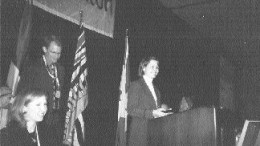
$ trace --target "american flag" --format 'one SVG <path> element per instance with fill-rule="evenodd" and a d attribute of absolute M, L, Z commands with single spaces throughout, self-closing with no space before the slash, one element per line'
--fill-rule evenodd
<path fill-rule="evenodd" d="M 83 145 L 84 139 L 85 139 L 84 135 L 84 123 L 82 113 L 86 107 L 88 103 L 88 94 L 87 73 L 87 59 L 86 55 L 85 38 L 85 31 L 83 30 L 78 38 L 77 47 L 75 54 L 73 70 L 68 100 L 67 107 L 68 105 L 68 110 L 66 114 L 65 121 L 64 139 L 63 140 L 64 144 L 76 146 L 79 145 Z"/>

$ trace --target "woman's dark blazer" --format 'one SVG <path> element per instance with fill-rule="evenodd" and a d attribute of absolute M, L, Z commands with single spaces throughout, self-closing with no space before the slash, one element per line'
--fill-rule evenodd
<path fill-rule="evenodd" d="M 37 143 L 33 143 L 33 141 L 29 134 L 29 133 L 26 128 L 21 127 L 17 122 L 13 121 L 14 122 L 9 123 L 7 127 L 1 130 L 0 137 L 0 145 L 3 146 L 33 146 L 37 145 Z M 58 144 L 57 137 L 54 130 L 50 127 L 47 128 L 47 126 L 39 126 L 38 124 L 38 133 L 40 141 L 40 145 L 43 146 L 61 146 L 61 144 Z"/>
<path fill-rule="evenodd" d="M 128 93 L 128 104 L 127 109 L 128 113 L 131 118 L 130 126 L 129 131 L 129 140 L 128 142 L 129 146 L 143 146 L 147 145 L 147 128 L 148 120 L 153 118 L 152 111 L 156 109 L 157 109 L 154 98 L 143 78 L 140 78 L 139 80 L 132 82 L 129 88 Z M 154 88 L 157 98 L 157 104 L 159 108 L 161 104 L 161 96 L 159 91 L 155 86 Z"/>

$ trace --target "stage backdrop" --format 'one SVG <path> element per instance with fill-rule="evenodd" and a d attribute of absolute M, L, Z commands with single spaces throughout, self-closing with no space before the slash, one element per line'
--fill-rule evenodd
<path fill-rule="evenodd" d="M 220 92 L 219 103 L 221 107 L 229 109 L 232 111 L 235 111 L 235 103 L 234 88 L 235 88 L 234 84 L 235 68 L 228 60 L 221 56 L 220 59 Z"/>
<path fill-rule="evenodd" d="M 115 13 L 115 9 L 116 1 L 114 0 L 34 0 L 34 5 L 40 8 L 53 14 L 63 18 L 77 24 L 79 24 L 80 19 L 80 15 L 79 13 L 82 9 L 83 13 L 83 26 L 86 28 L 97 32 L 110 37 L 113 37 L 114 25 Z"/>

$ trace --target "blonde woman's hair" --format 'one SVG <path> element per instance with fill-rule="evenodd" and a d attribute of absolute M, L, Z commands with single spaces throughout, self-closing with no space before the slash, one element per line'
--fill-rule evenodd
<path fill-rule="evenodd" d="M 13 103 L 11 107 L 11 120 L 13 120 L 19 123 L 21 127 L 25 127 L 26 126 L 26 122 L 24 116 L 25 112 L 23 110 L 24 106 L 26 106 L 32 101 L 35 99 L 39 98 L 44 96 L 46 99 L 47 101 L 47 95 L 43 90 L 36 88 L 26 88 L 28 89 L 21 90 L 17 95 L 15 98 Z"/>

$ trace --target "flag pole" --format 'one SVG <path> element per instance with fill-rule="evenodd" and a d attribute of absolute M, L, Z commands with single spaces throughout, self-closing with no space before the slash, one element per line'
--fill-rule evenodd
<path fill-rule="evenodd" d="M 83 10 L 80 10 L 79 15 L 80 13 L 80 24 L 79 22 L 80 28 L 83 26 Z"/>
<path fill-rule="evenodd" d="M 126 69 L 128 59 L 129 49 L 129 48 L 128 44 L 129 46 L 128 41 L 128 29 L 126 29 L 126 42 L 125 42 L 127 46 L 128 51 L 127 49 L 126 52 L 127 50 L 125 58 L 125 62 L 124 65 L 125 63 L 125 67 Z M 125 124 L 124 129 L 126 133 L 127 131 L 127 125 L 128 121 L 127 123 L 128 119 L 128 115 L 126 111 L 125 114 Z M 127 102 L 126 100 L 125 110 L 127 110 Z"/>

